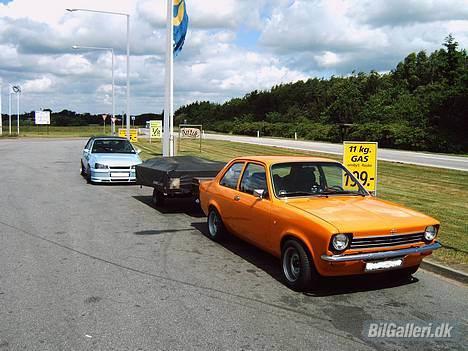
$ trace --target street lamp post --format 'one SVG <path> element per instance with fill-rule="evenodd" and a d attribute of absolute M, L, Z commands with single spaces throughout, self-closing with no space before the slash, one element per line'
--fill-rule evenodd
<path fill-rule="evenodd" d="M 17 134 L 19 137 L 19 130 L 20 120 L 19 122 L 20 114 L 19 112 L 20 108 L 20 101 L 21 87 L 18 85 L 11 86 L 13 85 L 9 84 L 9 135 L 11 135 L 11 110 L 12 100 L 11 96 L 16 93 L 17 99 Z"/>
<path fill-rule="evenodd" d="M 20 90 L 16 93 L 17 97 L 17 136 L 19 136 L 20 130 L 20 98 L 21 90 Z"/>
<path fill-rule="evenodd" d="M 72 12 L 82 11 L 87 12 L 107 14 L 111 15 L 115 15 L 126 16 L 127 32 L 127 45 L 126 49 L 127 53 L 127 92 L 126 111 L 127 109 L 126 119 L 127 139 L 130 140 L 130 72 L 130 14 L 125 13 L 105 11 L 86 9 L 81 9 L 75 8 L 77 9 L 67 9 L 67 11 Z"/>
<path fill-rule="evenodd" d="M 9 117 L 9 134 L 10 136 L 12 132 L 11 123 L 11 107 L 12 99 L 11 97 L 13 93 L 12 92 L 12 87 L 10 83 L 9 86 Z"/>
<path fill-rule="evenodd" d="M 101 47 L 83 46 L 79 46 L 75 45 L 71 47 L 74 49 L 96 50 L 101 50 L 110 51 L 112 56 L 112 117 L 115 118 L 115 89 L 114 70 L 114 59 L 115 61 L 114 54 L 114 50 L 113 48 Z"/>

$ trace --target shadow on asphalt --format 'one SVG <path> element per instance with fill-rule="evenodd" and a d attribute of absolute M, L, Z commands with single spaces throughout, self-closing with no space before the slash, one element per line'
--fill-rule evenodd
<path fill-rule="evenodd" d="M 147 230 L 134 232 L 135 235 L 146 236 L 157 235 L 174 233 L 187 231 L 191 231 L 193 229 L 167 229 L 163 230 Z"/>
<path fill-rule="evenodd" d="M 155 207 L 152 202 L 152 196 L 139 196 L 133 196 L 133 198 L 145 204 L 154 209 L 162 214 L 185 214 L 197 218 L 201 218 L 205 216 L 198 204 L 196 204 L 192 198 L 176 198 L 172 199 L 170 198 L 165 200 L 164 206 Z"/>
<path fill-rule="evenodd" d="M 303 293 L 305 296 L 318 297 L 338 295 L 342 295 L 359 292 L 387 289 L 410 284 L 418 282 L 418 279 L 414 277 L 404 279 L 393 272 L 377 273 L 359 276 L 335 277 L 323 277 L 320 282 L 320 287 L 312 287 Z M 277 281 L 286 286 L 282 273 L 280 262 L 277 258 L 231 235 L 225 240 L 219 244 L 236 255 L 247 261 L 268 274 Z M 191 225 L 201 233 L 207 235 L 207 227 L 205 223 L 192 223 Z"/>

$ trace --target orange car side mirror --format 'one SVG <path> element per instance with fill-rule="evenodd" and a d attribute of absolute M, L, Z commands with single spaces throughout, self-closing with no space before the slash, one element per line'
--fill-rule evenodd
<path fill-rule="evenodd" d="M 256 189 L 253 191 L 253 195 L 259 199 L 263 199 L 265 194 L 265 190 L 263 189 Z"/>

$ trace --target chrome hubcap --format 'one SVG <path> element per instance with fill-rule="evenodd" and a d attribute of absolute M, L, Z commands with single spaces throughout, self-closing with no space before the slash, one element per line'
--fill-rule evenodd
<path fill-rule="evenodd" d="M 284 253 L 283 262 L 283 270 L 286 277 L 289 281 L 294 282 L 299 278 L 301 273 L 300 262 L 300 258 L 299 254 L 296 249 L 292 247 L 288 247 Z"/>

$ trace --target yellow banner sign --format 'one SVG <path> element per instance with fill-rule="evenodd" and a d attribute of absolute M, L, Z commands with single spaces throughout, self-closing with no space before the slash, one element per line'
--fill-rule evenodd
<path fill-rule="evenodd" d="M 160 120 L 154 120 L 150 121 L 150 139 L 156 138 L 160 139 L 162 134 L 162 121 Z"/>
<path fill-rule="evenodd" d="M 137 142 L 138 140 L 138 129 L 130 129 L 130 141 L 133 142 Z M 127 137 L 126 128 L 119 128 L 118 133 L 119 137 L 123 137 L 125 138 Z"/>
<path fill-rule="evenodd" d="M 367 191 L 376 193 L 377 185 L 377 156 L 378 144 L 375 142 L 348 142 L 344 141 L 343 163 L 345 166 L 359 181 Z M 357 186 L 355 181 L 349 177 L 345 175 L 343 182 L 345 190 L 356 190 Z"/>

